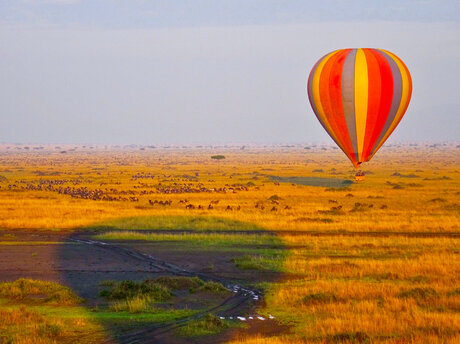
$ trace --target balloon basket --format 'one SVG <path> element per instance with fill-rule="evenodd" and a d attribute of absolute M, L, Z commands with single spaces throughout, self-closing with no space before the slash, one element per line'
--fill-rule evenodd
<path fill-rule="evenodd" d="M 361 182 L 365 180 L 365 176 L 364 172 L 360 171 L 358 171 L 355 175 L 355 181 L 357 182 Z"/>

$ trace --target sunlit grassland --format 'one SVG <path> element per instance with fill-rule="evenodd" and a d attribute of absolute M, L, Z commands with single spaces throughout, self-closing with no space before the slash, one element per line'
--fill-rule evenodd
<path fill-rule="evenodd" d="M 350 237 L 284 237 L 286 244 L 294 245 L 284 263 L 284 271 L 297 274 L 298 278 L 270 284 L 266 298 L 266 310 L 291 325 L 294 334 L 289 338 L 310 341 L 320 341 L 328 338 L 332 341 L 356 341 L 358 337 L 371 342 L 454 342 L 460 338 L 460 293 L 458 277 L 460 273 L 459 238 L 413 238 L 392 236 L 384 238 Z M 299 249 L 294 246 L 306 242 L 308 248 Z"/>
<path fill-rule="evenodd" d="M 344 189 L 281 183 L 277 186 L 268 176 L 311 176 L 327 178 L 353 179 L 353 171 L 337 150 L 322 150 L 283 149 L 244 151 L 229 150 L 225 160 L 213 161 L 208 151 L 172 151 L 94 153 L 84 152 L 61 155 L 57 153 L 11 153 L 0 155 L 0 174 L 8 180 L 0 182 L 0 228 L 76 228 L 118 225 L 122 227 L 153 229 L 162 227 L 180 229 L 189 225 L 193 228 L 216 229 L 233 228 L 231 221 L 245 222 L 246 226 L 278 231 L 284 230 L 353 231 L 455 231 L 459 226 L 459 161 L 457 148 L 385 148 L 365 167 L 369 172 L 365 183 L 353 184 Z M 139 201 L 90 201 L 48 191 L 20 190 L 21 186 L 41 180 L 67 180 L 64 186 L 106 190 L 130 191 Z M 206 188 L 218 188 L 234 184 L 248 185 L 248 191 L 183 193 L 165 194 L 156 192 L 154 186 L 163 185 L 202 183 Z M 179 219 L 184 215 L 205 218 L 193 226 Z M 171 206 L 149 205 L 148 200 L 172 200 Z M 156 177 L 132 179 L 138 173 L 150 173 Z M 279 206 L 268 200 L 273 195 L 280 197 Z M 186 200 L 197 208 L 190 210 L 179 200 Z M 218 200 L 219 204 L 208 210 L 210 200 Z M 218 218 L 230 221 L 227 223 L 212 223 Z M 122 223 L 121 218 L 140 218 Z M 337 205 L 343 206 L 338 212 L 330 209 Z M 10 184 L 17 185 L 18 189 L 8 189 Z M 169 221 L 157 221 L 161 218 L 171 217 Z M 157 217 L 154 222 L 147 220 L 151 216 Z M 366 204 L 356 209 L 355 203 Z M 141 195 L 142 191 L 155 193 Z M 257 203 L 263 206 L 255 208 Z M 204 209 L 197 209 L 200 204 Z"/>
<path fill-rule="evenodd" d="M 188 246 L 194 249 L 234 250 L 245 254 L 233 262 L 240 269 L 265 269 L 279 272 L 279 279 L 273 283 L 261 283 L 265 291 L 265 305 L 257 312 L 275 315 L 277 321 L 290 327 L 288 332 L 269 338 L 235 338 L 232 343 L 372 342 L 405 343 L 454 343 L 460 341 L 460 238 L 460 149 L 454 145 L 438 146 L 419 145 L 384 148 L 365 167 L 366 181 L 338 188 L 274 182 L 269 176 L 353 179 L 354 171 L 339 151 L 328 148 L 290 148 L 199 150 L 168 150 L 116 152 L 30 153 L 8 152 L 0 155 L 0 175 L 7 179 L 0 182 L 0 227 L 11 230 L 20 229 L 93 230 L 99 240 L 130 240 Z M 109 190 L 114 188 L 139 199 L 135 201 L 108 201 L 81 199 L 50 191 L 26 190 L 19 187 L 42 180 L 66 180 L 64 186 L 86 187 L 91 190 L 100 189 L 112 196 L 120 195 Z M 187 184 L 196 187 L 199 183 L 208 189 L 228 188 L 226 192 L 158 193 L 156 186 L 171 186 Z M 178 230 L 179 234 L 139 232 L 149 230 Z M 210 159 L 211 154 L 225 154 L 226 159 L 218 161 Z M 149 200 L 172 201 L 171 205 L 150 204 Z M 246 186 L 247 190 L 228 191 L 234 184 Z M 150 173 L 152 178 L 132 178 L 141 173 Z M 100 230 L 123 230 L 99 234 Z M 303 231 L 303 235 L 294 235 L 289 231 Z M 117 316 L 129 316 L 121 312 L 111 312 Z M 231 231 L 252 231 L 246 234 Z M 191 203 L 195 209 L 185 209 Z M 179 230 L 189 230 L 194 233 L 184 233 Z M 8 188 L 16 183 L 19 188 Z"/>

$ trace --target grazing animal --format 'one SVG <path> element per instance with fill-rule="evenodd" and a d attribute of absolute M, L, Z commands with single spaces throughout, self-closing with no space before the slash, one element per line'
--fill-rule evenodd
<path fill-rule="evenodd" d="M 329 203 L 332 203 L 336 204 L 339 203 L 335 200 L 328 200 Z"/>
<path fill-rule="evenodd" d="M 233 208 L 229 205 L 227 205 L 226 210 L 227 211 L 231 211 L 232 209 Z"/>
<path fill-rule="evenodd" d="M 214 209 L 213 208 L 212 204 L 209 204 L 208 206 L 208 210 Z"/>
<path fill-rule="evenodd" d="M 287 205 L 286 205 L 284 209 L 287 210 L 291 209 L 291 207 Z"/>
<path fill-rule="evenodd" d="M 195 209 L 195 206 L 192 204 L 187 204 L 186 207 L 186 209 Z"/>
<path fill-rule="evenodd" d="M 238 205 L 237 208 L 238 212 L 241 208 L 240 205 Z"/>
<path fill-rule="evenodd" d="M 273 206 L 270 211 L 273 212 L 273 211 L 277 211 L 277 208 L 274 206 Z"/>

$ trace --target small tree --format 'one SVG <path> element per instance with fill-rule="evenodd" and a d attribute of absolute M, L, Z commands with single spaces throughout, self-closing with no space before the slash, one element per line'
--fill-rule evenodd
<path fill-rule="evenodd" d="M 210 157 L 213 159 L 220 160 L 225 159 L 225 156 L 223 155 L 214 155 Z"/>

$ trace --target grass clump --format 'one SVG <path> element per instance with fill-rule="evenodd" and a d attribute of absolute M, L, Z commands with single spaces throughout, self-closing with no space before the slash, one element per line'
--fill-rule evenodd
<path fill-rule="evenodd" d="M 210 313 L 203 317 L 203 318 L 195 320 L 189 321 L 186 325 L 182 327 L 177 330 L 178 334 L 184 337 L 197 337 L 207 335 L 215 334 L 219 333 L 225 329 L 230 327 L 229 323 L 225 321 Z"/>
<path fill-rule="evenodd" d="M 399 293 L 398 296 L 400 298 L 413 298 L 417 301 L 422 301 L 435 298 L 439 295 L 437 293 L 434 289 L 430 288 L 414 288 L 412 289 L 406 290 Z"/>
<path fill-rule="evenodd" d="M 245 255 L 242 257 L 232 259 L 233 262 L 238 269 L 245 270 L 264 270 L 265 268 L 261 261 L 256 257 L 249 255 Z"/>
<path fill-rule="evenodd" d="M 152 304 L 152 299 L 147 296 L 138 296 L 124 300 L 113 302 L 109 307 L 110 310 L 116 312 L 140 313 L 145 313 L 153 311 L 155 309 Z"/>
<path fill-rule="evenodd" d="M 55 324 L 45 323 L 38 326 L 38 332 L 39 336 L 44 336 L 48 337 L 53 338 L 59 337 L 63 332 L 62 326 L 58 325 L 60 324 Z"/>
<path fill-rule="evenodd" d="M 105 289 L 100 292 L 100 296 L 115 300 L 123 300 L 132 299 L 138 297 L 148 297 L 152 301 L 163 301 L 168 299 L 171 295 L 169 288 L 162 285 L 151 280 L 147 280 L 142 282 L 138 282 L 127 280 L 116 283 L 111 289 Z"/>
<path fill-rule="evenodd" d="M 224 293 L 228 291 L 221 283 L 212 281 L 207 281 L 209 282 L 205 282 L 198 290 L 204 291 L 208 291 L 214 293 L 221 294 L 219 293 Z"/>
<path fill-rule="evenodd" d="M 315 293 L 313 294 L 309 294 L 305 296 L 302 300 L 303 303 L 307 305 L 322 304 L 326 303 L 337 302 L 339 298 L 335 295 L 331 293 Z"/>
<path fill-rule="evenodd" d="M 0 283 L 0 297 L 4 297 L 16 300 L 25 300 L 33 302 L 61 305 L 75 305 L 80 304 L 83 300 L 76 295 L 68 288 L 53 282 L 35 280 L 22 278 L 12 282 L 6 282 Z"/>
<path fill-rule="evenodd" d="M 372 342 L 370 336 L 363 332 L 353 332 L 349 333 L 339 333 L 329 336 L 330 342 L 335 343 L 368 343 Z"/>

